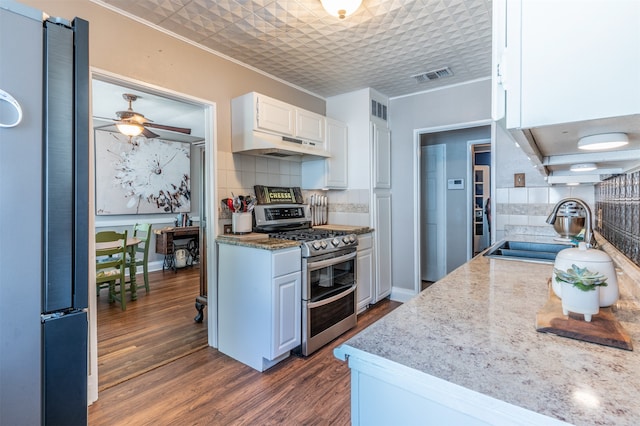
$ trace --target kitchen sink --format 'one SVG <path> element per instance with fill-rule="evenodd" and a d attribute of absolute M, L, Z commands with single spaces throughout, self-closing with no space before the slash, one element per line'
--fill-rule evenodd
<path fill-rule="evenodd" d="M 506 240 L 497 243 L 486 251 L 484 255 L 491 258 L 532 262 L 541 263 L 554 263 L 557 253 L 564 249 L 572 247 L 569 243 L 565 244 L 559 243 L 546 243 L 519 241 L 513 241 Z"/>

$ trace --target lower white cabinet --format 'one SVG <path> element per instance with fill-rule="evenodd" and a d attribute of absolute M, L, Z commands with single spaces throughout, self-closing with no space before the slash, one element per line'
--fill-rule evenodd
<path fill-rule="evenodd" d="M 372 301 L 372 297 L 374 282 L 374 261 L 372 233 L 358 235 L 357 266 L 357 309 L 358 313 L 364 311 Z"/>
<path fill-rule="evenodd" d="M 222 243 L 219 247 L 218 256 L 218 349 L 225 354 L 259 371 L 264 371 L 289 356 L 291 350 L 301 344 L 301 255 L 299 247 L 288 248 L 274 251 Z"/>
<path fill-rule="evenodd" d="M 392 264 L 391 241 L 391 194 L 387 191 L 374 191 L 374 224 L 375 234 L 374 249 L 376 254 L 375 269 L 375 281 L 372 303 L 375 303 L 390 295 L 392 287 Z"/>

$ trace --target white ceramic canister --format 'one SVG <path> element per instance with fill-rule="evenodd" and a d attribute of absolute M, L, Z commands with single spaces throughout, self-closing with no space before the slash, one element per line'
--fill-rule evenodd
<path fill-rule="evenodd" d="M 619 293 L 616 274 L 613 262 L 609 255 L 602 250 L 587 248 L 585 243 L 581 242 L 577 248 L 570 248 L 562 250 L 556 256 L 554 267 L 560 270 L 566 271 L 574 264 L 581 268 L 586 268 L 591 272 L 603 274 L 607 279 L 607 285 L 598 288 L 599 292 L 600 307 L 607 307 L 618 301 Z M 560 283 L 556 281 L 555 271 L 552 276 L 552 287 L 555 294 L 562 299 Z"/>

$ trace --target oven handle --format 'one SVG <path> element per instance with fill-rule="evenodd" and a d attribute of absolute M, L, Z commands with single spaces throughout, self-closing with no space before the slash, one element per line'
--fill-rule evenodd
<path fill-rule="evenodd" d="M 323 268 L 337 264 L 357 257 L 357 251 L 354 251 L 348 254 L 336 257 L 333 257 L 329 259 L 318 261 L 307 261 L 307 270 L 311 271 Z"/>
<path fill-rule="evenodd" d="M 307 307 L 310 309 L 315 308 L 329 304 L 344 297 L 349 294 L 356 291 L 357 283 L 354 283 L 349 289 L 339 293 L 327 299 L 324 299 L 320 301 L 314 302 L 308 302 Z"/>

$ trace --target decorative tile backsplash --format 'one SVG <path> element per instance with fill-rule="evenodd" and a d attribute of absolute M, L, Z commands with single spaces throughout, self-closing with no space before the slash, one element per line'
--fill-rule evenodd
<path fill-rule="evenodd" d="M 614 246 L 635 264 L 640 266 L 640 171 L 612 177 L 596 185 L 595 201 L 596 211 L 596 230 Z"/>

